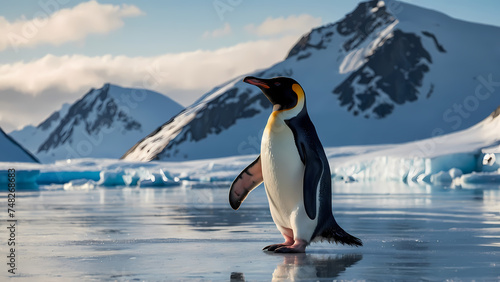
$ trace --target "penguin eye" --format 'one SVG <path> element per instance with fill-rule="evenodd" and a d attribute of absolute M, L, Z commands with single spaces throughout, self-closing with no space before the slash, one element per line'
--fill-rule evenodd
<path fill-rule="evenodd" d="M 274 82 L 275 86 L 280 86 L 282 84 L 279 82 L 275 82 L 275 84 Z"/>

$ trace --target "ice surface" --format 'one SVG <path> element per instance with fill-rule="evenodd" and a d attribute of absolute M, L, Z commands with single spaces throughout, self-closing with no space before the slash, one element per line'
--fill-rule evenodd
<path fill-rule="evenodd" d="M 333 203 L 335 219 L 346 230 L 362 239 L 365 246 L 357 248 L 324 243 L 314 243 L 309 246 L 305 255 L 276 255 L 263 252 L 262 247 L 283 240 L 271 219 L 264 189 L 258 188 L 251 193 L 238 211 L 232 210 L 227 201 L 227 189 L 200 188 L 196 189 L 175 188 L 161 189 L 139 188 L 109 189 L 97 186 L 93 189 L 48 190 L 43 185 L 40 191 L 18 194 L 17 218 L 20 223 L 16 239 L 19 240 L 17 281 L 79 281 L 84 280 L 155 281 L 229 281 L 231 277 L 248 281 L 289 281 L 303 279 L 302 281 L 360 281 L 412 281 L 417 280 L 436 281 L 455 280 L 498 281 L 500 274 L 498 259 L 500 255 L 500 189 L 457 190 L 420 186 L 410 187 L 401 183 L 335 183 L 334 188 Z M 5 264 L 0 278 L 3 282 L 8 276 Z M 0 213 L 0 220 L 4 221 L 8 213 Z"/>
<path fill-rule="evenodd" d="M 260 187 L 252 192 L 238 211 L 233 211 L 228 204 L 227 189 L 235 176 L 258 156 L 253 155 L 180 162 L 134 162 L 111 159 L 83 159 L 59 161 L 52 164 L 0 163 L 0 179 L 5 179 L 5 171 L 15 167 L 17 176 L 16 216 L 24 226 L 19 231 L 19 260 L 18 272 L 27 280 L 216 280 L 240 279 L 261 281 L 306 280 L 500 280 L 500 266 L 496 262 L 500 253 L 500 180 L 497 120 L 488 120 L 470 129 L 450 135 L 398 145 L 358 146 L 327 148 L 326 152 L 333 172 L 333 205 L 335 218 L 344 229 L 363 240 L 365 246 L 357 248 L 320 243 L 309 246 L 305 255 L 270 255 L 261 251 L 262 246 L 283 241 L 271 219 L 264 189 Z M 38 191 L 24 191 L 40 183 Z M 0 213 L 0 221 L 7 217 L 7 213 Z"/>

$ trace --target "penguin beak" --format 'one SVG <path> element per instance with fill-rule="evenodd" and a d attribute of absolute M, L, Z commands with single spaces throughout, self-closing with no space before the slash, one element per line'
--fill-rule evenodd
<path fill-rule="evenodd" d="M 243 82 L 251 84 L 259 87 L 260 88 L 268 89 L 271 87 L 261 79 L 256 78 L 251 76 L 248 76 L 243 79 Z"/>
<path fill-rule="evenodd" d="M 250 76 L 243 78 L 243 82 L 251 84 L 259 87 L 263 93 L 269 100 L 273 105 L 273 109 L 275 108 L 277 109 L 282 108 L 281 107 L 277 101 L 278 100 L 274 97 L 275 95 L 272 90 L 270 84 L 269 86 L 268 81 L 271 81 L 267 79 L 262 79 L 251 76 Z"/>

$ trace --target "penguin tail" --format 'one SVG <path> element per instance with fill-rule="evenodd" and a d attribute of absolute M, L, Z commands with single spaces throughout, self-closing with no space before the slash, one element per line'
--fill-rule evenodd
<path fill-rule="evenodd" d="M 357 246 L 363 246 L 362 240 L 358 238 L 351 235 L 345 231 L 333 220 L 333 222 L 319 234 L 320 239 L 321 241 L 325 240 L 331 243 L 334 243 L 347 245 L 359 247 Z"/>

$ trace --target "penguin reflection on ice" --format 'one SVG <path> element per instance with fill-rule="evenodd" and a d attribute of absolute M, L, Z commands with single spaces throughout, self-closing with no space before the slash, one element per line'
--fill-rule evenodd
<path fill-rule="evenodd" d="M 337 223 L 332 215 L 331 194 L 331 175 L 328 161 L 315 129 L 307 113 L 305 95 L 303 89 L 295 80 L 285 77 L 278 77 L 270 79 L 263 79 L 252 77 L 247 77 L 242 81 L 259 87 L 273 105 L 273 110 L 269 118 L 263 134 L 260 155 L 238 175 L 232 184 L 229 193 L 229 201 L 232 208 L 237 210 L 250 192 L 263 182 L 269 202 L 271 215 L 275 224 L 285 239 L 284 243 L 266 246 L 263 250 L 281 253 L 303 253 L 310 242 L 323 240 L 355 246 L 362 246 L 361 240 L 345 232 Z"/>
<path fill-rule="evenodd" d="M 333 256 L 320 256 L 300 253 L 302 254 L 293 254 L 283 257 L 283 262 L 277 266 L 272 275 L 272 281 L 300 281 L 305 280 L 309 281 L 326 280 L 333 281 L 342 273 L 362 259 L 362 254 L 348 254 Z"/>
<path fill-rule="evenodd" d="M 328 255 L 313 255 L 301 253 L 297 254 L 291 254 L 283 257 L 283 262 L 278 265 L 272 274 L 272 281 L 310 281 L 327 280 L 332 281 L 334 280 L 349 268 L 353 266 L 360 261 L 364 257 L 360 254 L 348 254 L 332 256 Z M 230 276 L 230 282 L 242 282 L 246 281 L 244 273 L 238 272 L 232 272 Z"/>

